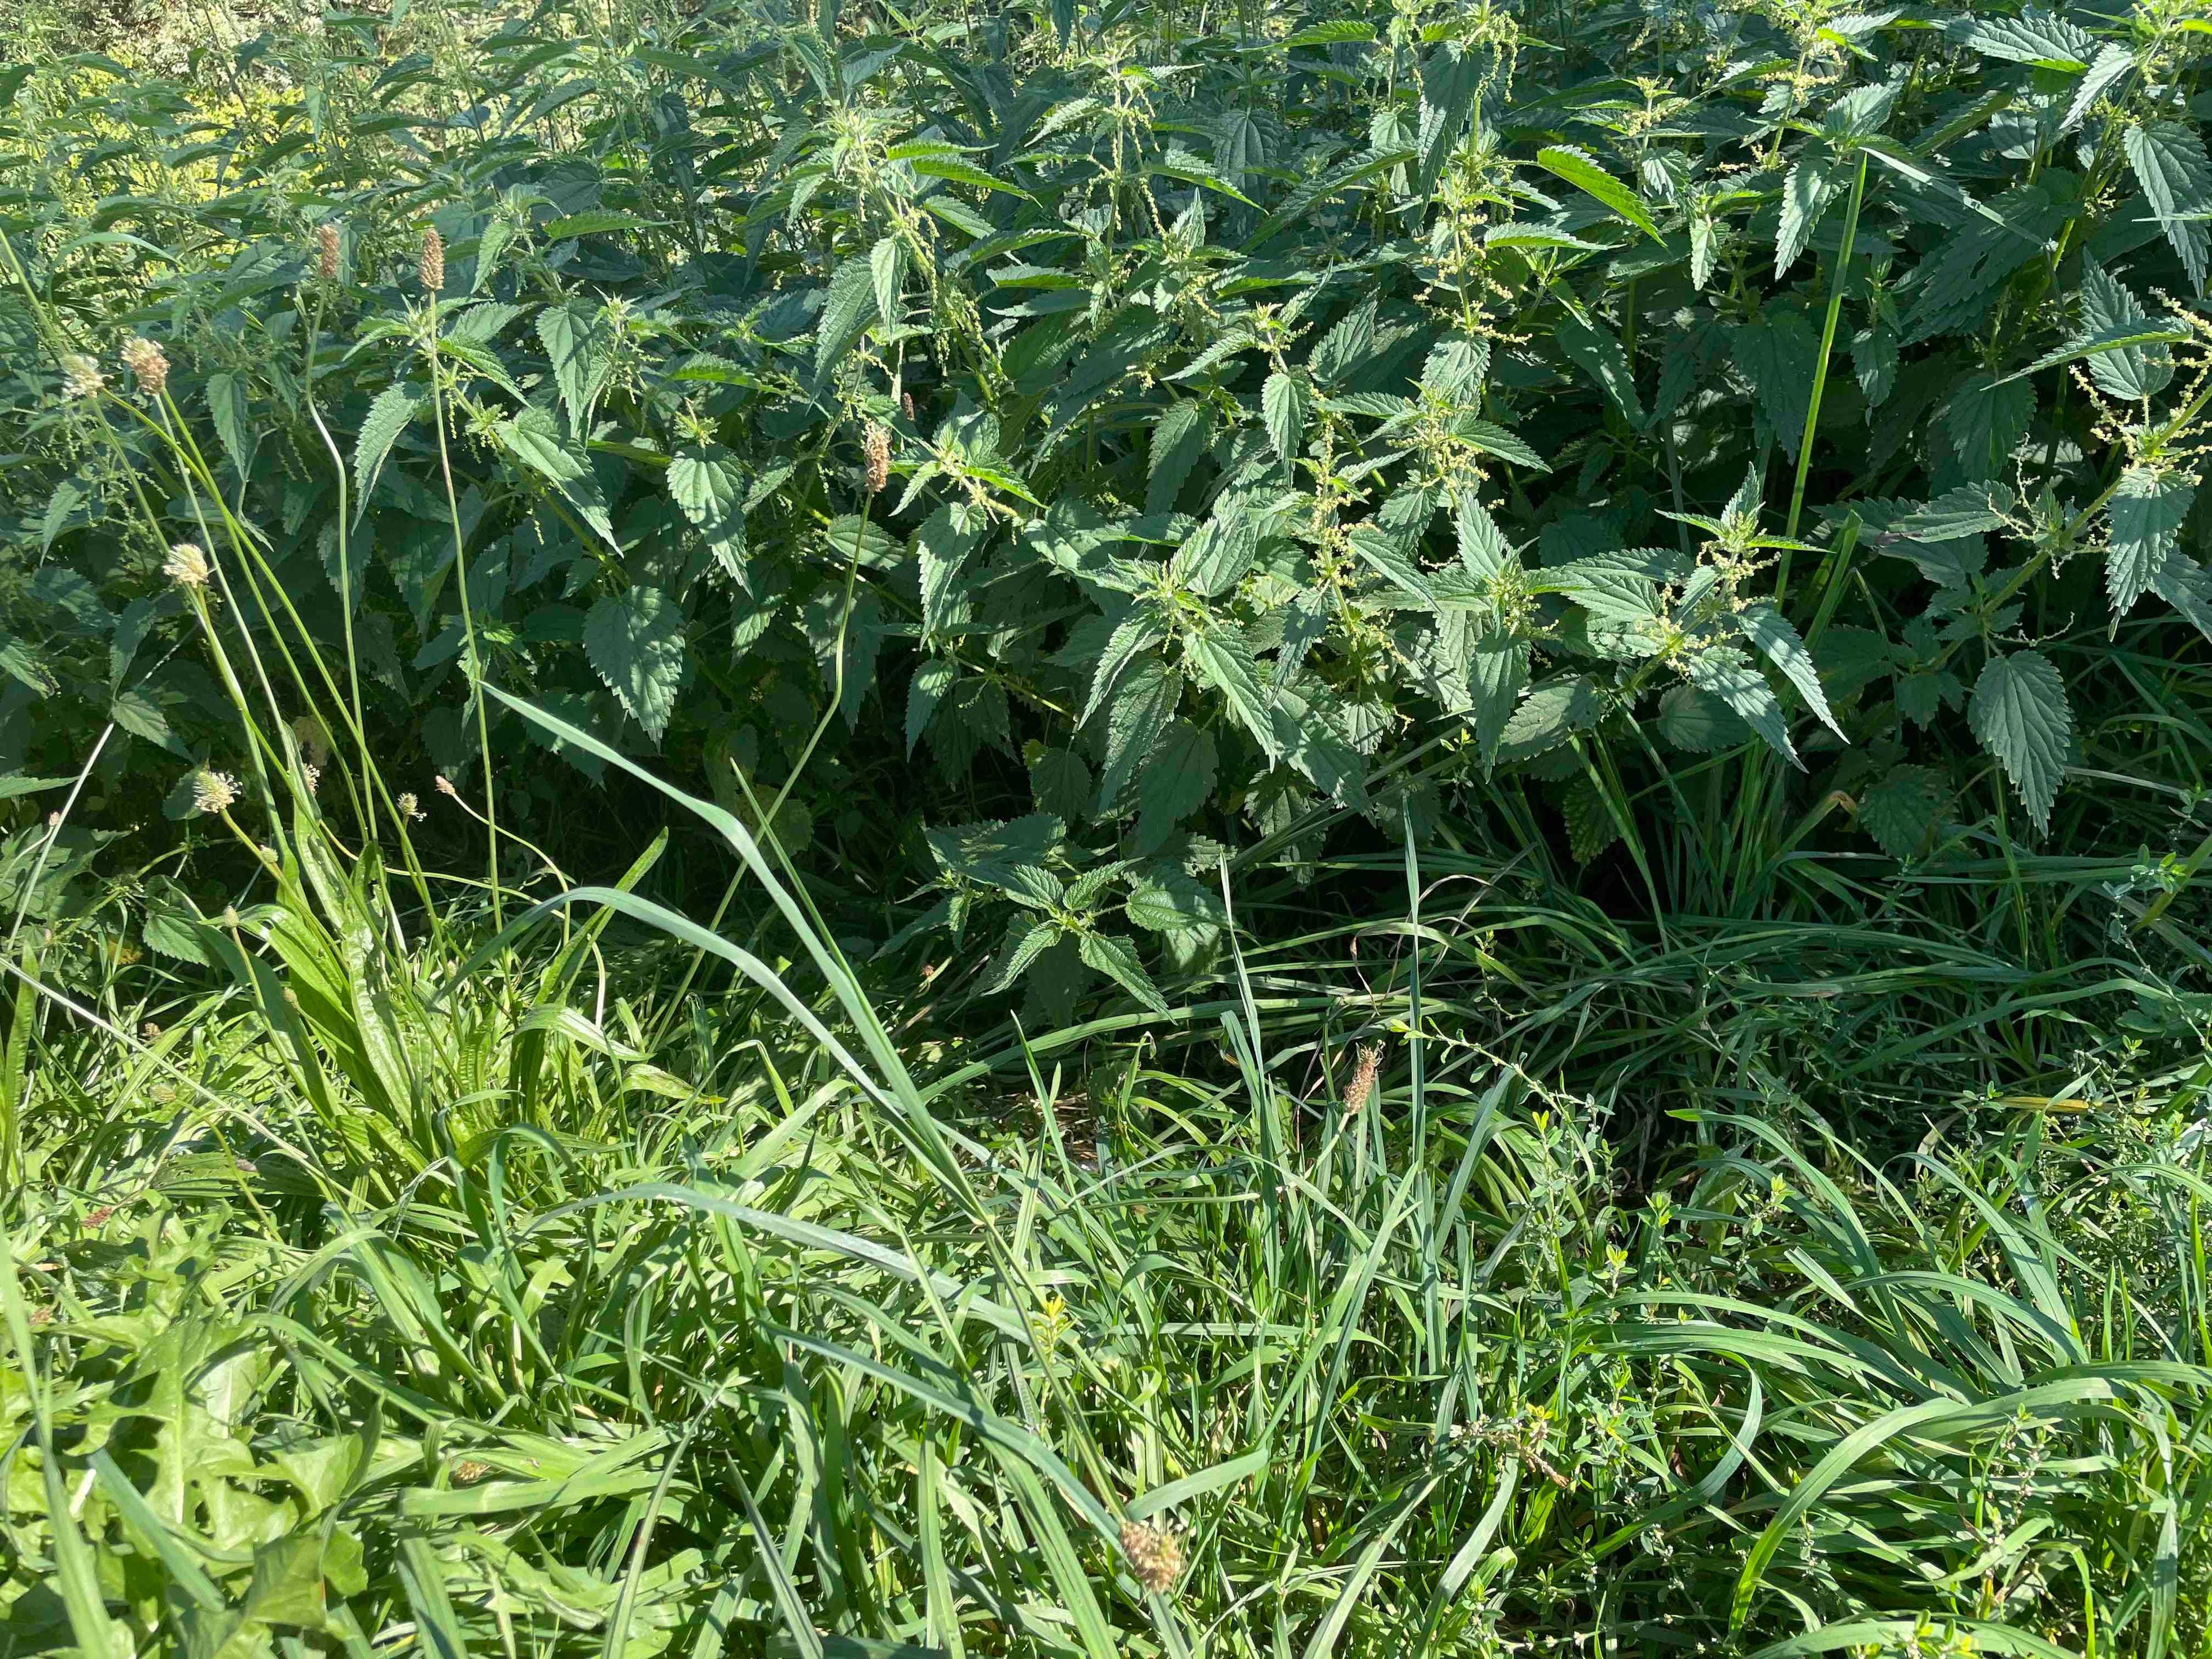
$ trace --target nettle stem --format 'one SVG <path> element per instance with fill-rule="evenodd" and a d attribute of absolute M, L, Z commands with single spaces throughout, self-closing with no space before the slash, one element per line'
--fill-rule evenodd
<path fill-rule="evenodd" d="M 1831 274 L 1831 292 L 1802 435 L 1793 491 L 1784 534 L 1793 539 L 1798 533 L 1824 390 L 1839 319 L 1865 187 L 1869 161 L 1865 151 L 1860 151 L 1839 251 Z M 1786 592 L 1790 554 L 1784 550 L 1778 566 L 1775 600 L 1778 606 Z"/>

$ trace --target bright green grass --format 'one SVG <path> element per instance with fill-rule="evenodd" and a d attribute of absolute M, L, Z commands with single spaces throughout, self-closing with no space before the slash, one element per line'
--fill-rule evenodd
<path fill-rule="evenodd" d="M 574 893 L 464 957 L 471 914 L 404 945 L 374 869 L 344 870 L 303 799 L 271 903 L 203 939 L 234 988 L 177 1007 L 130 1003 L 134 978 L 16 996 L 6 1057 L 29 1183 L 10 1240 L 6 1652 L 846 1654 L 1283 1655 L 1724 1650 L 2186 1654 L 2206 1640 L 2209 1320 L 2197 1158 L 2176 1148 L 2187 1079 L 2085 1083 L 2095 1101 L 1959 1108 L 1907 1156 L 1865 1157 L 1826 1133 L 1772 1063 L 1818 1043 L 1737 1044 L 1736 1066 L 1624 1073 L 1601 1108 L 1513 1060 L 1565 1052 L 1548 994 L 1487 957 L 1516 908 L 1445 908 L 1449 870 L 1409 869 L 1424 908 L 1240 958 L 1231 1000 L 1172 1021 L 1054 1034 L 922 1084 L 853 975 L 739 824 L 702 805 L 782 915 L 756 958 L 712 943 L 749 993 L 635 1006 L 623 992 L 667 986 L 635 924 L 703 946 L 714 938 L 619 889 Z M 1557 971 L 1590 986 L 1583 1041 L 1663 1056 L 1691 952 L 1759 961 L 1758 939 L 1717 928 L 1651 949 L 1582 930 L 1645 995 L 1623 1002 L 1571 957 Z M 1893 961 L 1841 933 L 1803 949 L 1857 953 L 1856 974 L 1936 975 L 1940 951 Z M 1357 1097 L 1363 1044 L 1376 1044 L 1379 1086 Z M 1910 1048 L 1903 993 L 1880 1028 Z M 1618 1133 L 1654 1098 L 1677 1115 Z M 1527 906 L 1557 938 L 1577 918 Z"/>

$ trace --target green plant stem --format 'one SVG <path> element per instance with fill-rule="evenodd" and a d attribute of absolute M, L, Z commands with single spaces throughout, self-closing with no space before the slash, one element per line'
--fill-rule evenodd
<path fill-rule="evenodd" d="M 454 543 L 457 590 L 462 614 L 471 699 L 475 706 L 483 772 L 488 842 L 488 870 L 495 931 L 504 926 L 503 899 L 499 866 L 499 833 L 492 754 L 489 744 L 488 714 L 484 703 L 483 667 L 467 584 L 467 556 L 451 465 L 438 344 L 438 295 L 434 292 L 428 295 L 424 350 L 428 358 L 441 475 Z"/>
<path fill-rule="evenodd" d="M 1797 466 L 1784 535 L 1794 539 L 1797 535 L 1809 473 L 1826 381 L 1838 325 L 1867 179 L 1869 158 L 1863 149 L 1859 156 L 1838 257 L 1831 273 L 1831 292 L 1801 440 Z M 1778 564 L 1775 599 L 1778 608 L 1787 591 L 1790 550 L 1784 549 Z"/>

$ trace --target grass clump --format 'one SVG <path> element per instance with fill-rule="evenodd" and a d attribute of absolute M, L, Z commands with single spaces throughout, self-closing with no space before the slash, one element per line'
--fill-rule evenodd
<path fill-rule="evenodd" d="M 2212 1647 L 2205 1139 L 2208 533 L 2203 21 L 2185 5 L 1856 15 L 1819 7 L 1087 7 L 434 4 L 295 22 L 225 14 L 198 56 L 143 30 L 1 69 L 0 746 L 0 1654 L 866 1659 L 1826 1653 L 2163 1659 Z M 74 40 L 81 22 L 31 0 L 21 38 Z"/>

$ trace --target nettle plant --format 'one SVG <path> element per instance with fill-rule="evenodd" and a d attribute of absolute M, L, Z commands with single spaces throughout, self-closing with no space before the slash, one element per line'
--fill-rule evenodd
<path fill-rule="evenodd" d="M 2076 742 L 2069 693 L 2123 624 L 2171 651 L 2212 618 L 2197 485 L 2212 337 L 2194 310 L 2212 251 L 2212 176 L 2197 124 L 2203 21 L 2185 4 L 1994 15 L 1808 6 L 1539 8 L 1321 5 L 1194 33 L 1160 12 L 1060 3 L 1043 10 L 715 8 L 660 19 L 445 14 L 471 47 L 403 52 L 356 19 L 251 54 L 252 116 L 79 65 L 15 77 L 9 143 L 33 179 L 9 204 L 16 393 L 0 764 L 55 773 L 112 716 L 108 775 L 173 777 L 224 744 L 156 567 L 220 494 L 230 559 L 285 605 L 240 602 L 236 624 L 337 665 L 297 692 L 318 719 L 459 773 L 490 753 L 484 816 L 534 831 L 568 787 L 499 761 L 535 731 L 471 689 L 484 678 L 772 821 L 789 852 L 829 839 L 864 872 L 895 842 L 910 857 L 896 934 L 1004 937 L 981 988 L 1025 984 L 1051 1010 L 1103 981 L 1156 1004 L 1153 971 L 1203 967 L 1221 937 L 1224 863 L 1311 865 L 1355 817 L 1384 834 L 1488 833 L 1620 866 L 1658 908 L 1756 906 L 1785 850 L 1814 834 L 1911 860 L 1981 818 L 2045 830 Z M 70 374 L 64 353 L 112 366 L 124 306 L 172 364 L 165 392 Z M 160 483 L 163 421 L 198 437 L 202 476 Z"/>

